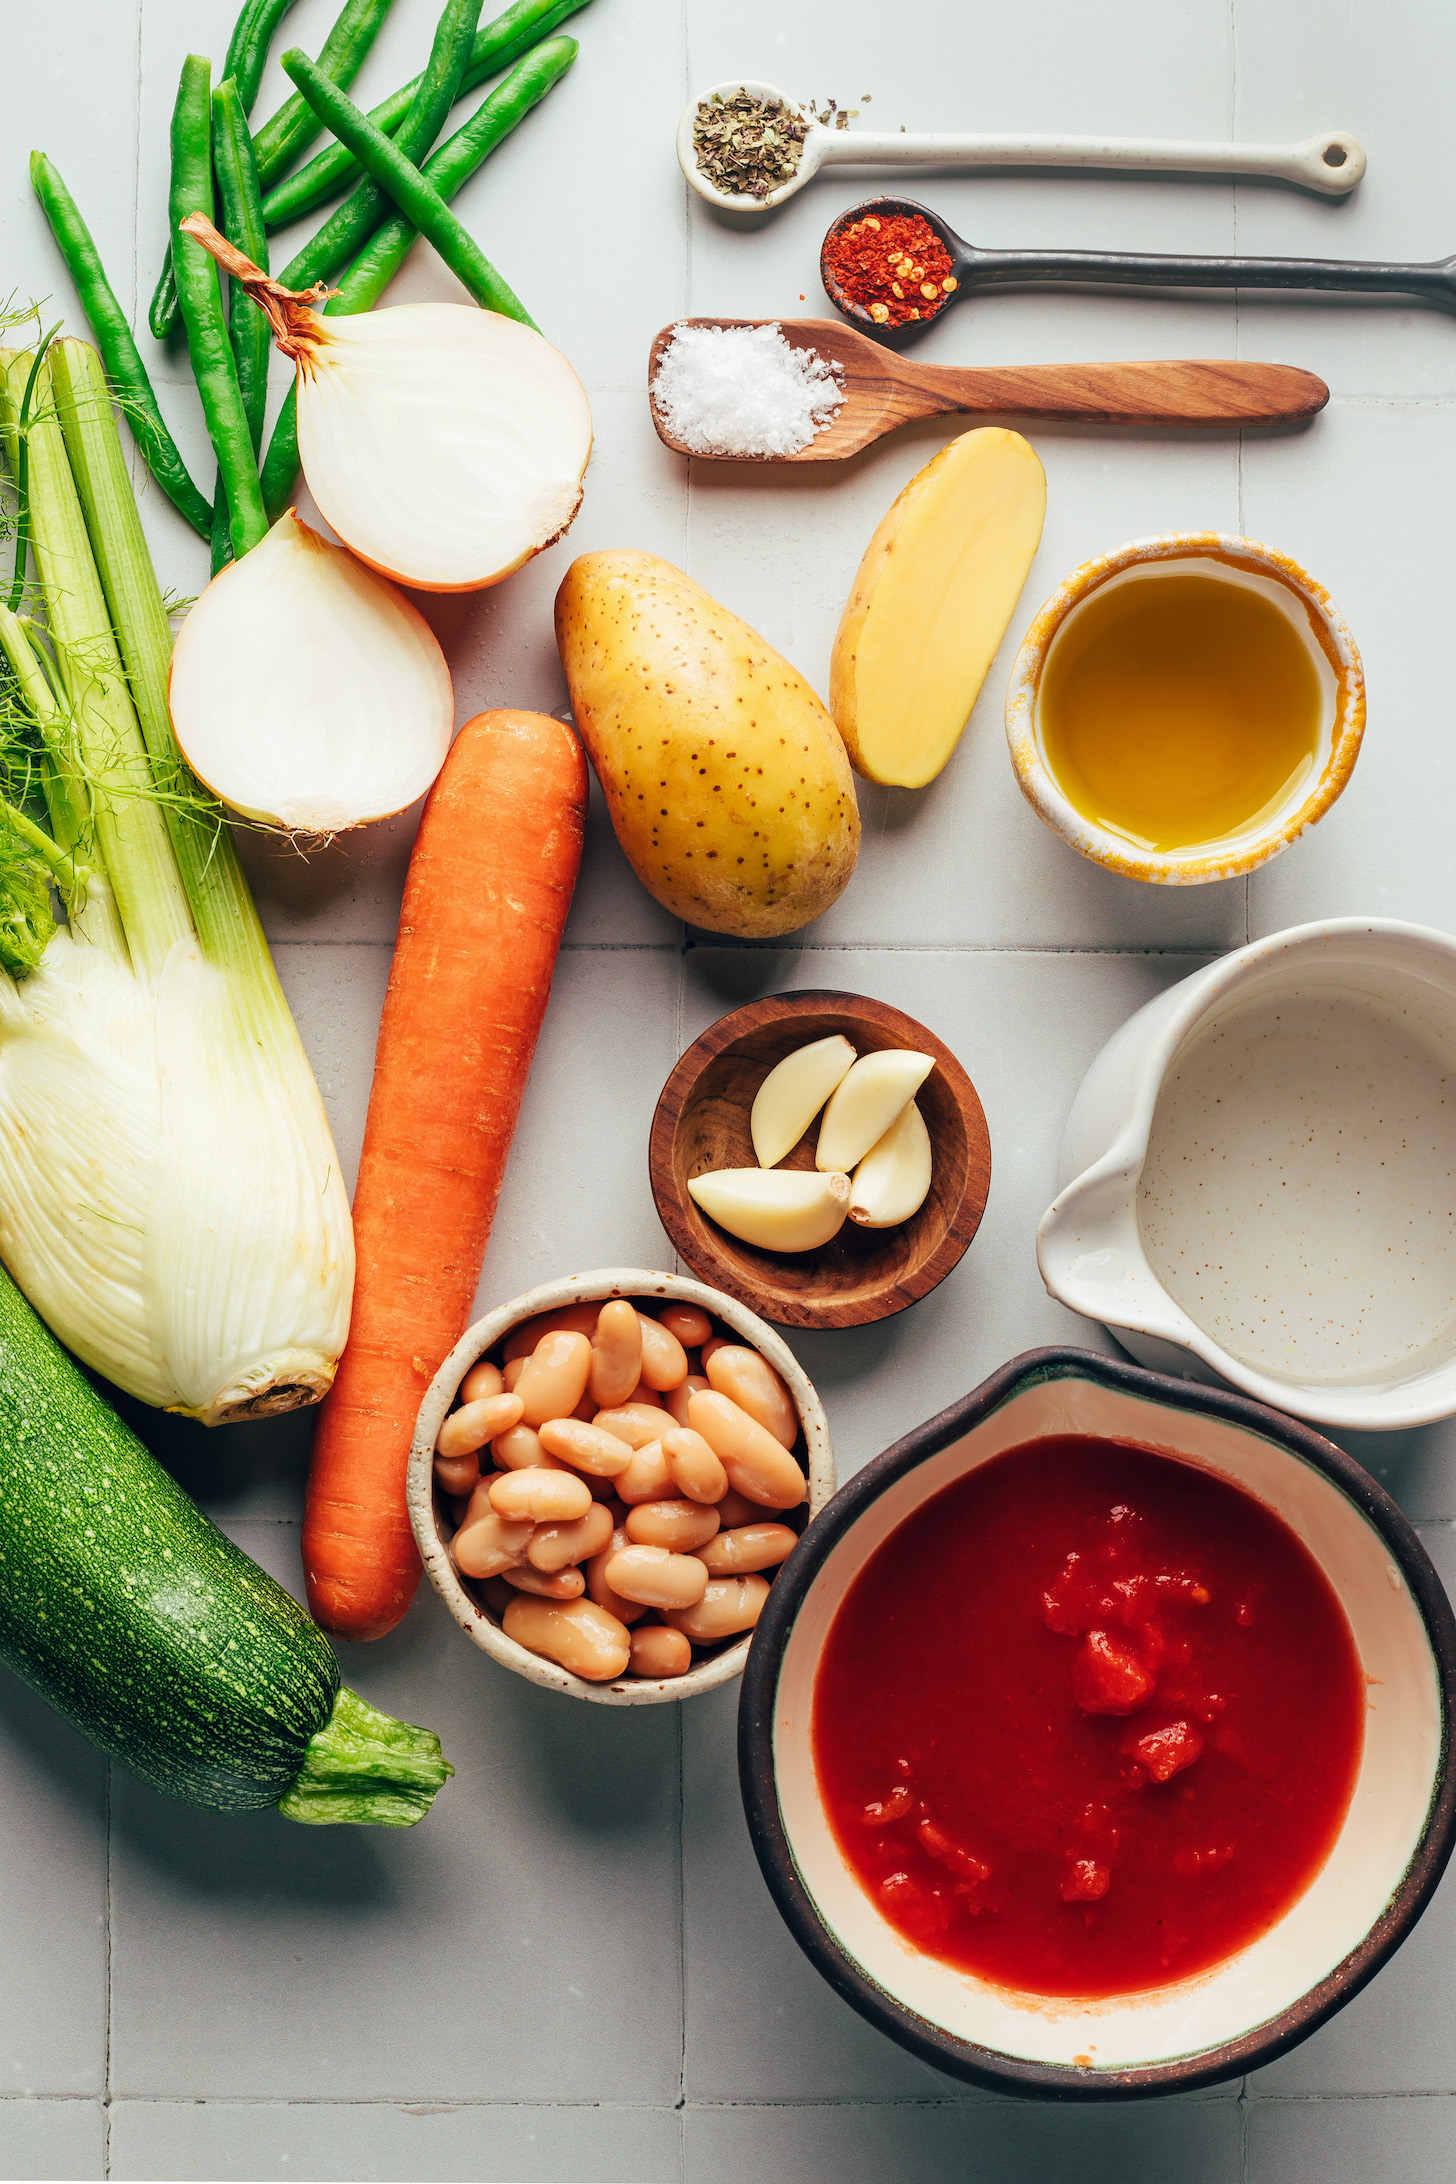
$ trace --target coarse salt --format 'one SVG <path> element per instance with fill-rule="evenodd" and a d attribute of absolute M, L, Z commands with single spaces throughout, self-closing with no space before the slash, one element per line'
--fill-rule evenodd
<path fill-rule="evenodd" d="M 676 326 L 659 362 L 652 391 L 657 410 L 670 435 L 693 453 L 720 456 L 789 456 L 802 450 L 830 423 L 845 399 L 834 365 L 813 351 L 790 346 L 777 322 L 744 327 Z"/>

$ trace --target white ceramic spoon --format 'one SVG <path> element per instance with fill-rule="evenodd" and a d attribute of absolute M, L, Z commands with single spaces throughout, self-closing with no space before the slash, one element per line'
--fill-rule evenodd
<path fill-rule="evenodd" d="M 1366 154 L 1356 138 L 1339 131 L 1326 132 L 1293 145 L 1007 134 L 892 133 L 833 129 L 809 119 L 797 173 L 762 199 L 717 190 L 698 167 L 692 141 L 698 99 L 685 108 L 677 130 L 677 157 L 687 182 L 705 201 L 727 210 L 763 212 L 781 205 L 826 165 L 1055 167 L 1244 175 L 1286 180 L 1332 197 L 1348 194 L 1366 171 Z M 759 99 L 778 101 L 792 115 L 796 106 L 776 86 L 741 77 L 713 85 L 701 97 L 730 96 L 744 89 Z"/>

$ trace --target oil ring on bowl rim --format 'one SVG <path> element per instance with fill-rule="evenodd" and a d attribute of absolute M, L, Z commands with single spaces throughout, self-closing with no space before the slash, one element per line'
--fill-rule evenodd
<path fill-rule="evenodd" d="M 874 1458 L 841 1488 L 805 1534 L 778 1576 L 757 1626 L 742 1683 L 738 1720 L 739 1781 L 751 1840 L 771 1896 L 797 1942 L 830 1986 L 871 2024 L 935 2068 L 990 2090 L 1046 2100 L 1099 2101 L 1150 2097 L 1212 2085 L 1271 2062 L 1304 2039 L 1363 1988 L 1403 1942 L 1435 1891 L 1456 1843 L 1456 1770 L 1448 1765 L 1456 1703 L 1456 1617 L 1438 1575 L 1408 1519 L 1370 1473 L 1314 1429 L 1241 1395 L 1174 1379 L 1098 1353 L 1059 1346 L 1025 1352 L 991 1374 L 981 1385 Z M 1431 1643 L 1441 1694 L 1441 1737 L 1436 1788 L 1416 1850 L 1382 1913 L 1357 1947 L 1295 2003 L 1226 2045 L 1142 2068 L 1104 2072 L 1036 2062 L 961 2040 L 893 1999 L 829 1934 L 800 1878 L 779 1810 L 773 1763 L 773 1730 L 779 1666 L 797 1615 L 829 1554 L 889 1485 L 966 1434 L 1024 1389 L 1052 1378 L 1085 1378 L 1116 1391 L 1219 1419 L 1283 1447 L 1329 1479 L 1378 1530 L 1404 1576 Z"/>

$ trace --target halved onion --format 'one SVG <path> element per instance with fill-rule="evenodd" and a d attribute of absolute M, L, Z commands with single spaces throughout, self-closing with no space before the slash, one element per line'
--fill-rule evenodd
<path fill-rule="evenodd" d="M 305 478 L 320 512 L 350 549 L 380 573 L 417 588 L 448 592 L 481 589 L 500 581 L 563 534 L 577 511 L 592 443 L 592 419 L 585 389 L 566 359 L 534 329 L 473 305 L 423 304 L 325 318 L 310 306 L 331 292 L 321 284 L 303 293 L 283 287 L 230 244 L 203 215 L 193 214 L 183 225 L 268 316 L 279 351 L 295 362 L 299 454 Z"/>
<path fill-rule="evenodd" d="M 576 514 L 593 437 L 586 391 L 568 361 L 538 333 L 502 316 L 465 305 L 397 306 L 349 317 L 317 319 L 318 345 L 298 360 L 298 445 L 304 474 L 320 512 L 351 549 L 373 567 L 411 586 L 438 591 L 472 590 L 501 581 L 564 532 Z"/>
<path fill-rule="evenodd" d="M 216 576 L 189 612 L 173 650 L 169 696 L 174 729 L 188 764 L 225 804 L 250 818 L 300 832 L 332 834 L 403 810 L 430 787 L 449 749 L 455 712 L 451 680 L 441 647 L 420 614 L 398 590 L 288 512 L 253 550 Z"/>

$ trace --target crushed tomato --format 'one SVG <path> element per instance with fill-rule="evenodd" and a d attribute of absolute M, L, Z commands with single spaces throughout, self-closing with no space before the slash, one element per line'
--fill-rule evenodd
<path fill-rule="evenodd" d="M 839 1845 L 865 1888 L 904 1937 L 949 1964 L 1022 1991 L 1089 1998 L 1145 1990 L 1208 1969 L 1259 1936 L 1306 1890 L 1328 1854 L 1347 1809 L 1362 1751 L 1365 1687 L 1349 1626 L 1326 1577 L 1283 1520 L 1238 1487 L 1175 1457 L 1069 1435 L 1030 1443 L 990 1460 L 928 1501 L 883 1542 L 848 1592 L 830 1630 L 816 1684 L 812 1730 L 817 1774 Z"/>

